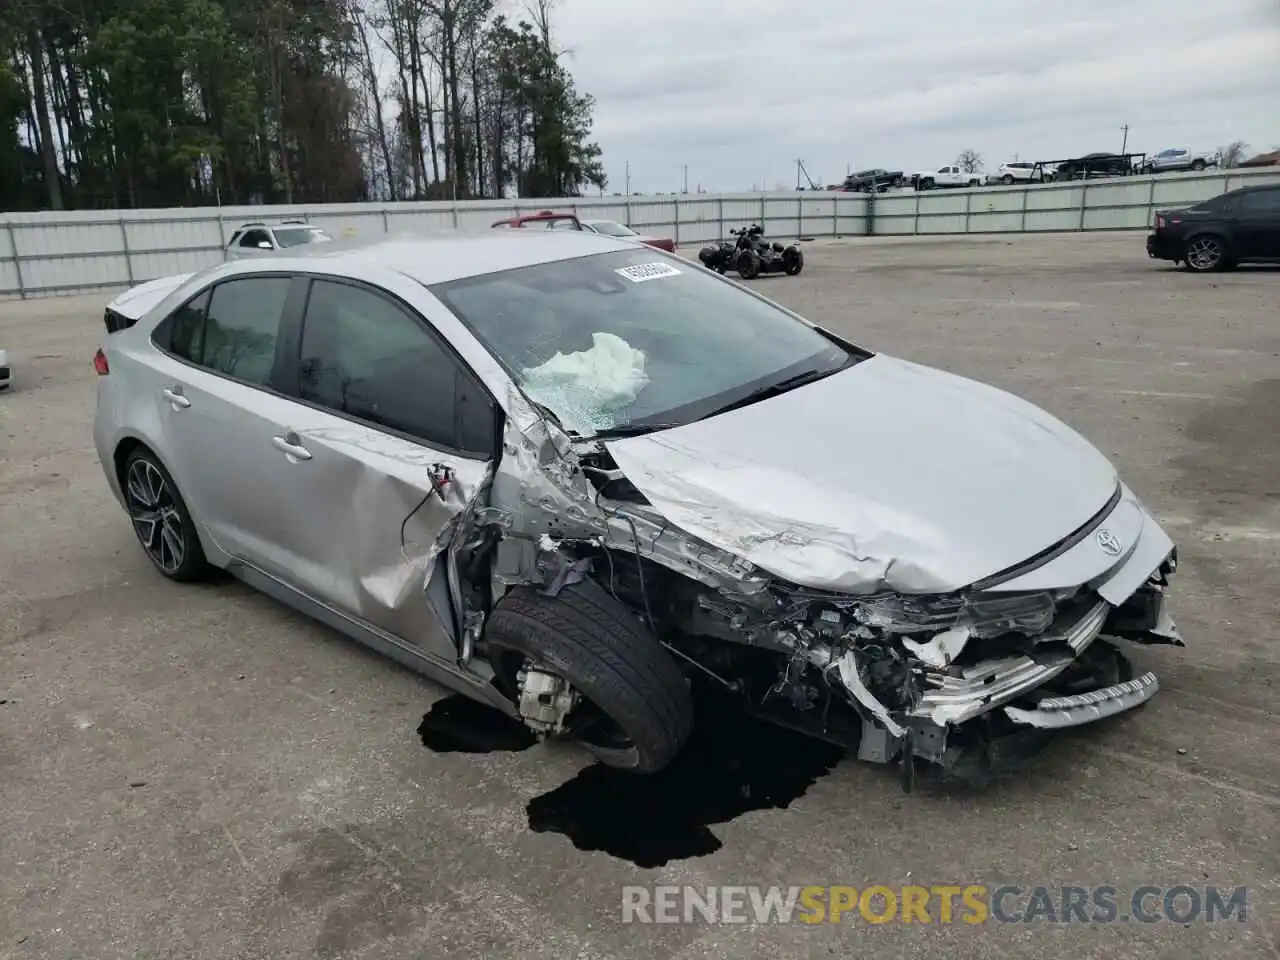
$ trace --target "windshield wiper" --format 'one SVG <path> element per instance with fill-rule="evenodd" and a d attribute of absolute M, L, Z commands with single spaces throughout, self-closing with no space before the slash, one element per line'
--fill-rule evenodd
<path fill-rule="evenodd" d="M 630 423 L 596 431 L 587 439 L 601 439 L 620 438 L 638 436 L 661 430 L 672 428 L 683 425 L 678 423 Z"/>
<path fill-rule="evenodd" d="M 756 389 L 742 397 L 712 411 L 698 419 L 705 419 L 785 393 L 804 385 L 822 379 L 839 371 L 842 367 L 823 369 L 811 369 Z"/>

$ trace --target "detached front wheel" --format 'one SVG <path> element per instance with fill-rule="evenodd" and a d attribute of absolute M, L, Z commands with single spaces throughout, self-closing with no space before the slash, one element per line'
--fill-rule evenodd
<path fill-rule="evenodd" d="M 529 688 L 530 676 L 544 689 L 555 687 L 555 680 L 566 682 L 572 693 L 559 689 L 549 696 L 567 708 L 562 733 L 580 742 L 605 765 L 647 773 L 661 770 L 680 752 L 692 729 L 694 717 L 688 682 L 672 657 L 626 607 L 597 584 L 587 580 L 567 587 L 553 598 L 531 587 L 515 587 L 500 600 L 488 622 L 485 637 L 490 663 L 505 694 L 533 709 Z"/>

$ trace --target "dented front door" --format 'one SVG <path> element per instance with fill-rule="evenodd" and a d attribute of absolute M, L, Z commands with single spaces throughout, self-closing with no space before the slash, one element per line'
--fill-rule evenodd
<path fill-rule="evenodd" d="M 457 649 L 452 618 L 440 602 L 445 595 L 439 592 L 434 606 L 425 589 L 431 548 L 450 522 L 482 484 L 488 463 L 441 451 L 315 409 L 300 407 L 290 423 L 281 425 L 290 442 L 276 449 L 274 500 L 284 515 L 278 528 L 290 531 L 279 556 L 289 562 L 284 577 L 308 595 L 418 647 L 425 653 L 456 661 Z M 437 576 L 444 577 L 444 559 L 436 561 Z"/>
<path fill-rule="evenodd" d="M 429 592 L 427 581 L 435 544 L 452 530 L 451 522 L 482 490 L 493 454 L 495 407 L 455 356 L 423 319 L 375 287 L 326 277 L 312 280 L 301 316 L 290 318 L 291 355 L 297 358 L 288 389 L 297 399 L 274 439 L 274 480 L 269 494 L 284 516 L 276 528 L 288 530 L 287 540 L 277 546 L 290 582 L 310 596 L 418 647 L 430 655 L 457 661 L 456 628 L 444 577 L 447 557 L 434 564 L 439 582 Z"/>

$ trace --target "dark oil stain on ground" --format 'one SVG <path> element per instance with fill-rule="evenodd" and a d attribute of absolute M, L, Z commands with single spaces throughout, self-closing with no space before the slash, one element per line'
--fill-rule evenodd
<path fill-rule="evenodd" d="M 723 845 L 710 826 L 726 823 L 749 811 L 786 808 L 845 757 L 844 749 L 751 717 L 720 696 L 705 696 L 699 699 L 698 719 L 689 743 L 669 766 L 656 774 L 640 775 L 592 763 L 562 785 L 529 801 L 526 809 L 531 830 L 563 834 L 578 850 L 603 852 L 648 869 L 674 861 L 713 854 Z M 476 723 L 471 732 L 438 734 L 441 723 L 431 717 L 447 701 L 439 702 L 419 729 L 428 748 L 479 751 L 514 749 L 523 726 L 492 709 L 476 704 L 446 706 L 451 723 L 465 718 Z"/>
<path fill-rule="evenodd" d="M 493 708 L 461 695 L 452 695 L 435 702 L 418 727 L 418 733 L 424 745 L 433 752 L 444 753 L 456 752 L 471 753 L 506 752 L 520 751 L 532 746 L 537 742 L 536 736 L 522 723 Z"/>

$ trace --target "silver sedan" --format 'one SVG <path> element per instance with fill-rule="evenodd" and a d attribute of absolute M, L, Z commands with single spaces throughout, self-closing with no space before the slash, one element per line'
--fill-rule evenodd
<path fill-rule="evenodd" d="M 582 231 L 492 231 L 480 237 L 383 242 L 359 249 L 239 261 L 144 285 L 107 305 L 94 435 L 107 480 L 157 570 L 172 581 L 196 581 L 214 566 L 549 736 L 576 739 L 606 763 L 648 772 L 665 767 L 689 736 L 699 684 L 729 687 L 747 710 L 842 743 L 866 761 L 901 764 L 906 784 L 918 761 L 958 770 L 1002 740 L 1090 722 L 1139 705 L 1157 691 L 1155 675 L 1133 672 L 1121 642 L 1181 644 L 1164 602 L 1177 554 L 1171 541 L 1102 454 L 1067 426 L 1021 399 L 974 381 L 864 349 L 709 271 L 660 251 Z"/>

